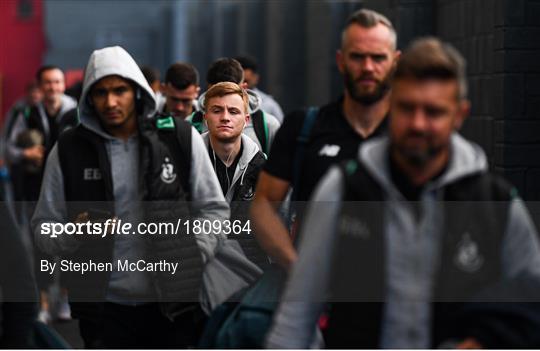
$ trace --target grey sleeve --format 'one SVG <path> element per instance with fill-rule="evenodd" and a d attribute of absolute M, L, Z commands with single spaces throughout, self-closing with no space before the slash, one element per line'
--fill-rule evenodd
<path fill-rule="evenodd" d="M 520 273 L 527 272 L 540 279 L 540 247 L 538 233 L 531 219 L 528 211 L 524 203 L 521 199 L 514 199 L 510 204 L 507 226 L 503 241 L 502 254 L 502 264 L 503 274 L 507 277 L 513 277 Z"/>
<path fill-rule="evenodd" d="M 274 116 L 272 114 L 266 113 L 266 117 L 268 128 L 268 138 L 269 146 L 271 146 L 274 140 L 276 134 L 281 125 L 280 124 L 279 120 Z"/>
<path fill-rule="evenodd" d="M 192 199 L 191 204 L 191 208 L 194 219 L 224 220 L 229 219 L 230 215 L 229 206 L 225 199 L 210 160 L 207 149 L 202 138 L 198 132 L 192 127 L 192 150 L 190 182 Z M 196 235 L 197 242 L 203 254 L 204 259 L 207 260 L 212 257 L 218 244 L 218 240 L 223 239 L 221 235 Z"/>
<path fill-rule="evenodd" d="M 342 194 L 342 174 L 335 166 L 326 175 L 319 184 L 309 205 L 305 223 L 301 235 L 298 260 L 294 266 L 286 287 L 281 303 L 275 315 L 274 320 L 266 341 L 266 347 L 271 348 L 303 349 L 311 347 L 315 336 L 316 324 L 322 310 L 327 294 L 336 226 Z"/>
<path fill-rule="evenodd" d="M 17 163 L 21 161 L 23 157 L 23 149 L 16 146 L 16 142 L 18 135 L 26 129 L 26 124 L 24 120 L 24 115 L 20 114 L 15 117 L 16 119 L 10 132 L 6 137 L 5 142 L 6 142 L 5 149 L 7 159 L 12 163 Z"/>
<path fill-rule="evenodd" d="M 274 98 L 270 96 L 267 96 L 266 101 L 267 99 L 268 112 L 274 115 L 279 122 L 281 123 L 283 122 L 284 114 L 280 106 Z"/>
<path fill-rule="evenodd" d="M 50 235 L 41 234 L 42 223 L 67 223 L 67 214 L 64 191 L 63 177 L 60 166 L 57 147 L 56 143 L 48 155 L 39 198 L 31 223 L 31 226 L 37 245 L 46 253 L 53 255 L 72 252 L 79 247 L 80 243 L 73 235 L 59 235 L 53 239 Z"/>

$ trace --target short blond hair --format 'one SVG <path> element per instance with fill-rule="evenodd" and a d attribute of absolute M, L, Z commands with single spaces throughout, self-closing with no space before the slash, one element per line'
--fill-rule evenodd
<path fill-rule="evenodd" d="M 242 99 L 244 103 L 244 107 L 246 114 L 250 110 L 248 109 L 249 103 L 249 98 L 248 94 L 245 89 L 241 88 L 238 84 L 231 82 L 221 82 L 216 84 L 215 84 L 205 93 L 204 100 L 203 108 L 206 112 L 207 102 L 211 99 L 217 97 L 222 97 L 228 95 L 234 94 L 239 95 Z"/>

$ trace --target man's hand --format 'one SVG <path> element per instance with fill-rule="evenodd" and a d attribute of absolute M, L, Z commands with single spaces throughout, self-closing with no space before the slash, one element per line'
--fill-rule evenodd
<path fill-rule="evenodd" d="M 480 349 L 484 348 L 482 346 L 476 339 L 472 338 L 466 338 L 466 339 L 456 345 L 456 349 Z"/>
<path fill-rule="evenodd" d="M 289 182 L 273 176 L 261 170 L 254 198 L 252 204 L 250 214 L 255 227 L 255 235 L 258 242 L 265 252 L 277 262 L 282 267 L 288 270 L 297 259 L 297 254 L 290 237 L 290 233 L 284 225 L 277 211 L 278 205 L 285 199 L 289 186 Z"/>
<path fill-rule="evenodd" d="M 86 212 L 79 213 L 76 217 L 74 221 L 74 223 L 84 223 L 88 221 L 89 221 L 89 213 L 85 211 Z"/>
<path fill-rule="evenodd" d="M 84 223 L 89 221 L 89 213 L 85 211 L 86 212 L 79 213 L 76 217 L 73 222 L 76 223 Z M 76 238 L 81 241 L 82 241 L 86 240 L 89 233 L 84 233 L 86 234 L 79 235 L 75 235 L 75 239 Z M 94 235 L 89 235 L 92 236 Z"/>
<path fill-rule="evenodd" d="M 26 160 L 30 161 L 39 166 L 43 163 L 45 150 L 44 146 L 40 145 L 37 145 L 32 147 L 26 148 L 23 151 L 23 156 Z"/>
<path fill-rule="evenodd" d="M 106 232 L 104 236 L 103 233 L 97 233 L 88 232 L 84 234 L 74 236 L 80 240 L 85 240 L 89 238 L 96 239 L 101 239 L 108 235 L 110 230 L 112 230 L 111 225 L 104 225 L 108 222 L 111 223 L 119 218 L 115 217 L 107 218 L 92 219 L 90 216 L 90 212 L 86 211 L 78 214 L 75 218 L 73 222 L 76 223 L 83 223 L 90 222 L 92 223 L 99 222 L 103 224 L 102 230 Z"/>

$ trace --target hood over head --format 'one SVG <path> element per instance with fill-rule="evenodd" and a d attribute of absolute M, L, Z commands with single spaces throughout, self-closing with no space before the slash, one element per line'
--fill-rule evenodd
<path fill-rule="evenodd" d="M 150 117 L 154 115 L 156 108 L 156 100 L 155 95 L 150 87 L 136 62 L 126 50 L 119 46 L 114 46 L 96 50 L 92 53 L 86 66 L 82 92 L 79 103 L 79 110 L 81 123 L 90 128 L 102 134 L 102 128 L 100 127 L 93 108 L 88 103 L 88 95 L 92 87 L 96 82 L 105 77 L 115 75 L 125 79 L 129 80 L 138 86 L 143 106 L 142 115 L 137 117 L 141 118 Z"/>

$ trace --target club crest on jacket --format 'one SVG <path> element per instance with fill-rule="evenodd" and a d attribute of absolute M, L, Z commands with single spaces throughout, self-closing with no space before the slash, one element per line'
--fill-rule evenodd
<path fill-rule="evenodd" d="M 470 235 L 467 231 L 457 245 L 457 251 L 454 260 L 455 265 L 460 269 L 466 272 L 472 273 L 478 271 L 482 265 L 484 261 L 482 256 L 479 251 L 477 243 L 472 240 Z"/>

